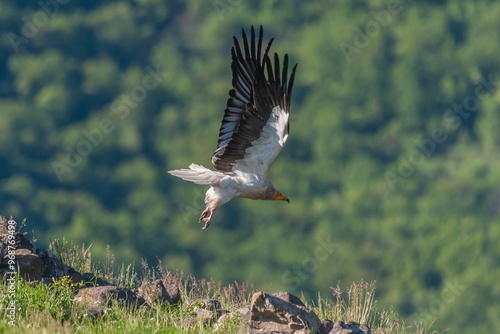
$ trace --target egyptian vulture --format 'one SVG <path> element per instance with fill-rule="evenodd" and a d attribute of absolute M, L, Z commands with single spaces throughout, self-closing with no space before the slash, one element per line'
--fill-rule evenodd
<path fill-rule="evenodd" d="M 197 164 L 191 164 L 188 169 L 180 169 L 167 171 L 172 175 L 197 184 L 210 186 L 205 196 L 206 207 L 201 214 L 199 221 L 205 221 L 202 231 L 209 227 L 215 212 L 218 208 L 236 197 L 253 199 L 290 201 L 289 199 L 276 189 L 268 178 L 268 173 L 275 159 L 283 148 L 288 138 L 290 105 L 293 85 L 297 64 L 293 68 L 288 80 L 288 54 L 284 56 L 282 70 L 280 74 L 280 61 L 278 55 L 274 54 L 274 66 L 268 52 L 274 39 L 270 40 L 262 57 L 262 48 L 263 30 L 261 25 L 257 43 L 254 28 L 251 28 L 250 44 L 243 28 L 242 31 L 243 50 L 236 37 L 233 37 L 234 45 L 231 50 L 232 60 L 232 84 L 219 133 L 217 148 L 211 160 L 216 170 L 211 170 Z"/>

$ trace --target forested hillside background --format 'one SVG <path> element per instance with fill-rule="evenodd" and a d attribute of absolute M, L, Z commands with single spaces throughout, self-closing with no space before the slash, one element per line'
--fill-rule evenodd
<path fill-rule="evenodd" d="M 500 89 L 500 1 L 453 1 L 274 1 L 258 2 L 238 0 L 183 1 L 140 0 L 132 1 L 98 1 L 42 0 L 38 2 L 2 1 L 0 7 L 0 215 L 27 218 L 28 230 L 44 246 L 52 239 L 65 237 L 77 244 L 92 245 L 93 257 L 103 257 L 109 244 L 118 264 L 135 262 L 139 271 L 141 257 L 156 265 L 158 257 L 167 268 L 227 282 L 248 281 L 258 289 L 285 290 L 314 298 L 318 290 L 325 296 L 338 281 L 345 286 L 360 279 L 377 282 L 377 298 L 382 305 L 393 305 L 408 322 L 421 321 L 439 331 L 448 328 L 461 333 L 495 333 L 500 325 Z M 274 184 L 291 199 L 291 204 L 236 199 L 217 211 L 211 227 L 201 234 L 197 220 L 203 208 L 204 188 L 172 177 L 165 172 L 195 162 L 209 167 L 231 81 L 230 50 L 233 35 L 241 36 L 241 28 L 263 25 L 266 40 L 275 37 L 272 52 L 288 53 L 292 63 L 299 63 L 293 98 L 290 140 L 269 173 Z"/>

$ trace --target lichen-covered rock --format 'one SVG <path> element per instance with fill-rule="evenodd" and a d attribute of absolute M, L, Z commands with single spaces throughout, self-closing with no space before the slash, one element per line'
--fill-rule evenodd
<path fill-rule="evenodd" d="M 16 248 L 17 249 L 27 249 L 35 253 L 36 249 L 30 240 L 23 234 L 19 232 L 16 232 L 12 234 L 8 233 L 0 235 L 0 242 L 4 245 L 8 245 L 8 244 Z M 8 248 L 4 246 L 3 250 L 2 257 L 5 256 L 6 252 Z M 14 240 L 14 244 L 12 244 L 11 240 Z"/>
<path fill-rule="evenodd" d="M 167 284 L 165 285 L 164 285 L 167 292 L 173 304 L 176 304 L 180 302 L 181 300 L 181 294 L 180 290 L 178 286 L 174 284 Z"/>
<path fill-rule="evenodd" d="M 16 271 L 19 267 L 19 272 L 26 278 L 30 280 L 37 280 L 43 282 L 53 282 L 53 279 L 58 279 L 65 276 L 69 277 L 74 283 L 80 283 L 83 277 L 74 269 L 64 264 L 55 254 L 50 251 L 36 247 L 24 234 L 17 232 L 12 234 L 4 234 L 0 235 L 0 239 L 2 260 L 0 264 L 0 273 L 4 273 L 8 271 L 12 271 L 7 264 L 9 259 L 8 256 L 9 245 L 15 248 Z"/>
<path fill-rule="evenodd" d="M 215 329 L 218 330 L 222 330 L 227 324 L 229 322 L 236 318 L 238 322 L 242 322 L 240 329 L 236 332 L 241 333 L 245 332 L 245 325 L 250 319 L 250 305 L 245 306 L 241 307 L 234 311 L 227 313 L 222 314 L 218 320 Z"/>
<path fill-rule="evenodd" d="M 125 305 L 129 307 L 140 306 L 140 301 L 132 290 L 124 287 L 112 286 L 102 286 L 98 287 L 93 287 L 80 289 L 74 299 L 76 303 L 87 309 L 97 309 L 109 307 L 116 304 Z"/>
<path fill-rule="evenodd" d="M 350 321 L 346 322 L 340 321 L 334 322 L 325 318 L 321 323 L 320 327 L 318 330 L 318 334 L 371 334 L 371 331 L 369 327 L 355 322 Z"/>
<path fill-rule="evenodd" d="M 293 304 L 305 307 L 305 306 L 301 300 L 300 299 L 300 298 L 288 292 L 277 292 L 270 295 L 281 299 L 292 304 Z"/>
<path fill-rule="evenodd" d="M 25 249 L 15 249 L 15 256 L 16 268 L 19 268 L 19 272 L 22 277 L 29 281 L 38 280 L 42 278 L 44 271 L 44 266 L 42 261 L 38 255 L 34 254 L 31 250 Z"/>
<path fill-rule="evenodd" d="M 95 274 L 91 273 L 83 273 L 82 276 L 82 282 L 84 286 L 88 287 L 109 286 L 113 286 L 116 284 L 113 284 L 99 277 L 95 276 Z"/>
<path fill-rule="evenodd" d="M 215 323 L 225 312 L 222 308 L 221 304 L 218 300 L 210 299 L 197 299 L 192 301 L 188 302 L 186 309 L 191 316 L 185 319 L 185 325 L 192 326 L 198 323 L 205 325 Z"/>
<path fill-rule="evenodd" d="M 305 334 L 315 332 L 319 329 L 321 322 L 315 313 L 304 307 L 302 302 L 297 302 L 295 298 L 289 299 L 295 301 L 295 303 L 291 303 L 275 296 L 267 294 L 261 291 L 254 294 L 252 298 L 252 302 L 250 312 L 250 320 L 247 327 L 248 333 L 290 333 Z"/>
<path fill-rule="evenodd" d="M 174 290 L 171 286 L 169 290 L 173 293 L 173 299 L 170 295 L 167 290 L 161 279 L 159 279 L 152 282 L 146 283 L 138 288 L 137 293 L 138 298 L 143 298 L 148 305 L 155 307 L 159 305 L 164 303 L 173 304 L 177 303 L 180 299 L 180 293 L 178 288 Z"/>

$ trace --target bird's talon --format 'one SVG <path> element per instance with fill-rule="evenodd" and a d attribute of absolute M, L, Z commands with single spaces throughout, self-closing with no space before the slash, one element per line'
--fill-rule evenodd
<path fill-rule="evenodd" d="M 209 218 L 205 218 L 203 219 L 205 223 L 202 229 L 202 231 L 206 230 L 210 225 L 211 221 L 211 219 Z"/>
<path fill-rule="evenodd" d="M 201 214 L 199 220 L 200 223 L 203 220 L 208 219 L 206 218 L 209 212 L 208 208 L 206 208 Z"/>
<path fill-rule="evenodd" d="M 200 217 L 199 222 L 204 221 L 204 225 L 202 229 L 202 231 L 203 231 L 209 227 L 212 219 L 213 211 L 208 208 L 206 208 L 202 213 Z"/>

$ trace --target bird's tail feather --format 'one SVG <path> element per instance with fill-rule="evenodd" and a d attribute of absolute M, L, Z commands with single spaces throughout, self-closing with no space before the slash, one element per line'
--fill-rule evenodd
<path fill-rule="evenodd" d="M 175 176 L 187 181 L 202 185 L 213 185 L 219 182 L 222 175 L 222 173 L 208 169 L 203 166 L 195 164 L 191 164 L 188 169 L 182 169 L 172 170 L 168 171 L 168 173 Z"/>

